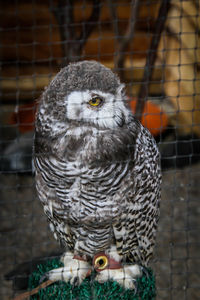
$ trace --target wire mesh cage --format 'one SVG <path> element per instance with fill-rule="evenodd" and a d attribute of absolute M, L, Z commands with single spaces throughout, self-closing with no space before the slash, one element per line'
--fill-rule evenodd
<path fill-rule="evenodd" d="M 62 0 L 28 1 L 24 0 L 6 1 L 0 0 L 0 53 L 1 61 L 0 84 L 1 88 L 0 99 L 1 110 L 0 127 L 0 181 L 1 261 L 0 265 L 1 275 L 0 297 L 2 300 L 13 299 L 17 294 L 28 290 L 28 278 L 40 262 L 47 258 L 60 256 L 64 251 L 51 233 L 35 190 L 35 174 L 32 160 L 35 116 L 40 96 L 60 69 L 72 62 L 87 60 L 98 61 L 115 72 L 126 86 L 127 104 L 132 112 L 151 133 L 154 137 L 161 154 L 162 186 L 159 223 L 153 258 L 150 264 L 156 279 L 156 299 L 199 299 L 200 291 L 199 213 L 200 139 L 200 15 L 199 0 L 189 0 L 154 1 L 146 0 L 88 0 L 80 1 Z M 45 295 L 45 290 L 42 299 L 63 299 L 62 295 L 51 298 Z M 107 299 L 106 295 L 95 297 L 90 295 L 90 299 Z M 112 299 L 123 299 L 122 293 Z M 147 295 L 145 299 L 154 299 Z M 134 295 L 127 299 L 135 299 Z"/>

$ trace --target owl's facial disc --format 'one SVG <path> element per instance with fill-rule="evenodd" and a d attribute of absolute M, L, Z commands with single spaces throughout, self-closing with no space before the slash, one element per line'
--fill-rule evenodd
<path fill-rule="evenodd" d="M 73 120 L 92 123 L 101 127 L 110 128 L 114 128 L 122 126 L 125 120 L 125 116 L 129 113 L 123 102 L 121 94 L 114 95 L 109 93 L 107 93 L 100 91 L 93 91 L 87 90 L 82 92 L 80 91 L 75 91 L 66 96 L 65 98 L 67 117 L 69 120 Z"/>

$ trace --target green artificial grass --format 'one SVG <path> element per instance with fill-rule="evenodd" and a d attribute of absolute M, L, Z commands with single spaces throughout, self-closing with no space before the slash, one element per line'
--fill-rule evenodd
<path fill-rule="evenodd" d="M 45 288 L 40 290 L 37 294 L 30 297 L 31 300 L 71 300 L 75 299 L 80 300 L 115 300 L 119 299 L 130 300 L 150 300 L 155 299 L 155 278 L 151 269 L 147 269 L 147 274 L 143 274 L 142 277 L 137 279 L 137 293 L 135 294 L 134 290 L 127 290 L 120 286 L 117 282 L 113 281 L 109 281 L 101 284 L 96 281 L 95 282 L 94 273 L 91 274 L 91 276 L 85 279 L 80 286 L 73 286 L 69 283 L 61 282 L 61 281 L 53 283 L 53 284 Z M 33 272 L 29 279 L 29 289 L 31 290 L 39 285 L 39 281 L 42 275 L 48 271 L 57 268 L 64 266 L 58 259 L 51 259 L 53 260 L 48 260 L 43 264 L 37 265 L 37 270 Z"/>

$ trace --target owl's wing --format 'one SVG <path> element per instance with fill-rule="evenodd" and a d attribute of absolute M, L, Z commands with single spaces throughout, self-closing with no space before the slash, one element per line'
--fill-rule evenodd
<path fill-rule="evenodd" d="M 152 255 L 158 219 L 159 217 L 159 209 L 160 193 L 161 177 L 158 150 L 154 140 L 150 134 L 146 129 L 141 128 L 141 131 L 137 138 L 136 142 L 134 162 L 134 166 L 124 181 L 124 185 L 126 188 L 127 192 L 121 200 L 126 203 L 126 208 L 120 218 L 119 222 L 114 223 L 113 228 L 118 252 L 127 257 L 134 262 L 139 262 L 143 265 L 147 265 L 149 260 Z"/>
<path fill-rule="evenodd" d="M 49 155 L 41 154 L 35 155 L 36 183 L 36 187 L 38 192 L 39 198 L 42 203 L 44 207 L 45 214 L 46 214 L 50 223 L 50 228 L 54 234 L 54 237 L 60 241 L 62 241 L 71 249 L 73 249 L 75 241 L 73 236 L 68 228 L 67 223 L 69 217 L 70 195 L 69 195 L 72 188 L 76 181 L 77 176 L 80 176 L 80 170 L 74 166 L 69 162 L 63 161 L 54 155 L 50 153 Z"/>

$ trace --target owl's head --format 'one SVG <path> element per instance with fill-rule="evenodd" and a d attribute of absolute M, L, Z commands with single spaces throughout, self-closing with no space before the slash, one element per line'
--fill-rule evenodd
<path fill-rule="evenodd" d="M 46 90 L 43 94 L 38 116 L 42 119 L 49 117 L 49 122 L 62 123 L 73 121 L 95 125 L 102 128 L 109 128 L 114 129 L 123 125 L 130 114 L 130 112 L 126 105 L 124 89 L 124 85 L 120 83 L 118 76 L 114 74 L 111 70 L 99 63 L 94 61 L 84 61 L 80 62 L 72 63 L 60 71 L 52 81 Z"/>

